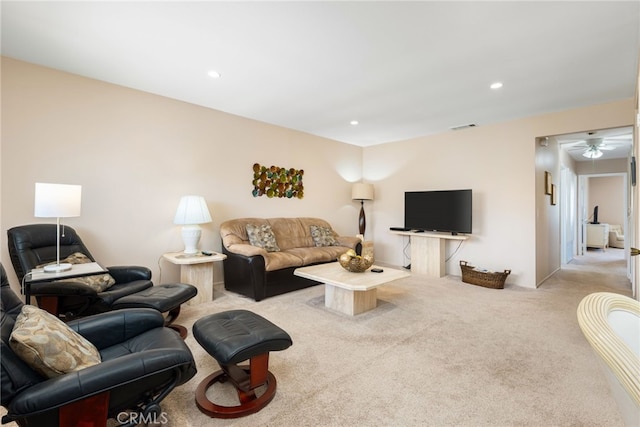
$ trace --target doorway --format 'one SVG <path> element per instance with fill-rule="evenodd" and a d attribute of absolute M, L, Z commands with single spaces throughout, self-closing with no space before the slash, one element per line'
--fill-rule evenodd
<path fill-rule="evenodd" d="M 551 137 L 558 142 L 560 167 L 560 269 L 575 268 L 576 263 L 593 262 L 601 256 L 603 262 L 597 262 L 602 268 L 610 264 L 604 259 L 619 258 L 618 267 L 623 261 L 627 279 L 632 280 L 632 266 L 629 254 L 630 230 L 631 222 L 634 217 L 631 204 L 629 174 L 633 142 L 631 128 L 623 128 L 583 132 L 567 135 L 558 135 Z M 598 222 L 619 225 L 624 236 L 622 248 L 587 249 L 587 225 L 593 221 L 594 206 L 599 206 L 599 215 Z M 601 150 L 596 157 L 593 153 L 595 149 Z"/>
<path fill-rule="evenodd" d="M 627 278 L 631 279 L 631 266 L 629 254 L 629 219 L 628 181 L 626 173 L 607 173 L 605 174 L 588 174 L 578 176 L 577 201 L 578 206 L 576 210 L 577 232 L 577 257 L 597 257 L 598 253 L 610 259 L 616 253 L 618 258 L 624 258 Z M 569 215 L 563 218 L 567 228 L 571 227 L 572 220 Z M 604 235 L 605 246 L 598 238 L 601 231 Z M 594 232 L 596 241 L 589 242 L 589 236 L 594 240 Z M 615 228 L 620 229 L 620 233 L 613 232 Z M 623 238 L 622 242 L 618 242 L 618 236 Z"/>

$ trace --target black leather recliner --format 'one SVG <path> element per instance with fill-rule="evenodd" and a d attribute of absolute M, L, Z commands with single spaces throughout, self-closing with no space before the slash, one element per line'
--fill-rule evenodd
<path fill-rule="evenodd" d="M 191 352 L 176 332 L 163 326 L 164 320 L 158 311 L 150 309 L 123 309 L 74 320 L 66 324 L 95 345 L 100 352 L 102 363 L 53 378 L 45 378 L 25 364 L 10 348 L 9 339 L 16 319 L 23 305 L 19 298 L 10 288 L 4 267 L 0 264 L 1 285 L 0 289 L 1 365 L 1 405 L 8 410 L 2 419 L 3 423 L 14 421 L 21 426 L 63 426 L 59 420 L 69 416 L 78 416 L 76 411 L 89 408 L 88 413 L 93 417 L 101 411 L 124 425 L 134 425 L 141 419 L 160 418 L 161 410 L 159 404 L 174 388 L 190 380 L 197 371 Z M 95 407 L 96 397 L 106 399 L 106 408 Z"/>
<path fill-rule="evenodd" d="M 29 286 L 29 295 L 36 297 L 40 307 L 56 315 L 64 315 L 68 318 L 95 314 L 117 309 L 142 307 L 155 309 L 163 313 L 168 313 L 167 324 L 171 323 L 179 315 L 181 304 L 197 295 L 197 288 L 188 284 L 163 284 L 154 286 L 151 280 L 151 272 L 147 267 L 133 266 L 106 267 L 115 280 L 115 284 L 103 292 L 98 292 L 86 285 L 75 282 L 63 281 L 32 283 Z M 56 224 L 33 224 L 14 227 L 7 231 L 10 258 L 17 276 L 22 281 L 31 270 L 42 264 L 56 261 L 56 238 L 57 228 Z M 72 227 L 64 226 L 64 236 L 60 236 L 60 260 L 76 252 L 82 253 L 94 262 L 95 260 L 76 232 Z"/>

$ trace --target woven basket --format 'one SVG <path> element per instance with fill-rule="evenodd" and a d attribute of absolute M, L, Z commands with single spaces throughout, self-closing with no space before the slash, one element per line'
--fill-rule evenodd
<path fill-rule="evenodd" d="M 462 272 L 462 281 L 471 284 L 494 289 L 503 289 L 506 278 L 510 274 L 511 270 L 504 270 L 504 272 L 485 272 L 479 271 L 465 261 L 460 261 L 460 265 Z"/>

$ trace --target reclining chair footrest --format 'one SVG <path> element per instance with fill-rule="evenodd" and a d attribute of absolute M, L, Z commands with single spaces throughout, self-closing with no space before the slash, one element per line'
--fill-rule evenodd
<path fill-rule="evenodd" d="M 192 298 L 197 294 L 197 287 L 188 284 L 176 283 L 174 284 L 164 284 L 151 287 L 137 293 L 120 298 L 113 303 L 113 309 L 134 308 L 149 308 L 154 309 L 162 313 L 167 313 L 165 321 L 165 325 L 170 328 L 175 330 L 183 339 L 187 337 L 188 333 L 187 329 L 183 326 L 171 323 L 179 316 L 181 305 Z"/>
<path fill-rule="evenodd" d="M 197 293 L 197 288 L 188 284 L 177 283 L 173 284 L 168 284 L 156 285 L 139 292 L 120 298 L 114 302 L 112 306 L 114 309 L 133 308 L 151 308 L 164 313 L 172 310 L 194 297 Z"/>

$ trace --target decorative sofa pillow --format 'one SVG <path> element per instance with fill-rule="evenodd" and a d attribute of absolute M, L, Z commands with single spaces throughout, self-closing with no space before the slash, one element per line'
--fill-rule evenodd
<path fill-rule="evenodd" d="M 98 274 L 92 275 L 61 280 L 65 282 L 73 282 L 85 284 L 99 293 L 104 291 L 111 287 L 115 283 L 115 279 L 110 274 Z M 79 252 L 77 252 L 70 255 L 65 259 L 60 261 L 62 263 L 78 264 L 91 263 L 91 259 Z M 56 263 L 48 263 L 37 266 L 42 267 L 46 265 L 54 264 Z"/>
<path fill-rule="evenodd" d="M 18 356 L 33 369 L 46 377 L 51 378 L 67 373 L 95 365 L 101 362 L 100 354 L 95 346 L 56 317 L 39 308 L 29 305 L 24 305 L 16 320 L 13 330 L 10 336 L 9 345 Z"/>
<path fill-rule="evenodd" d="M 246 227 L 247 234 L 251 245 L 263 248 L 268 252 L 279 252 L 280 250 L 273 232 L 271 226 L 267 224 L 259 225 L 247 224 Z"/>
<path fill-rule="evenodd" d="M 337 245 L 334 235 L 331 228 L 322 226 L 310 225 L 310 229 L 313 240 L 316 247 L 327 246 L 333 246 Z"/>

